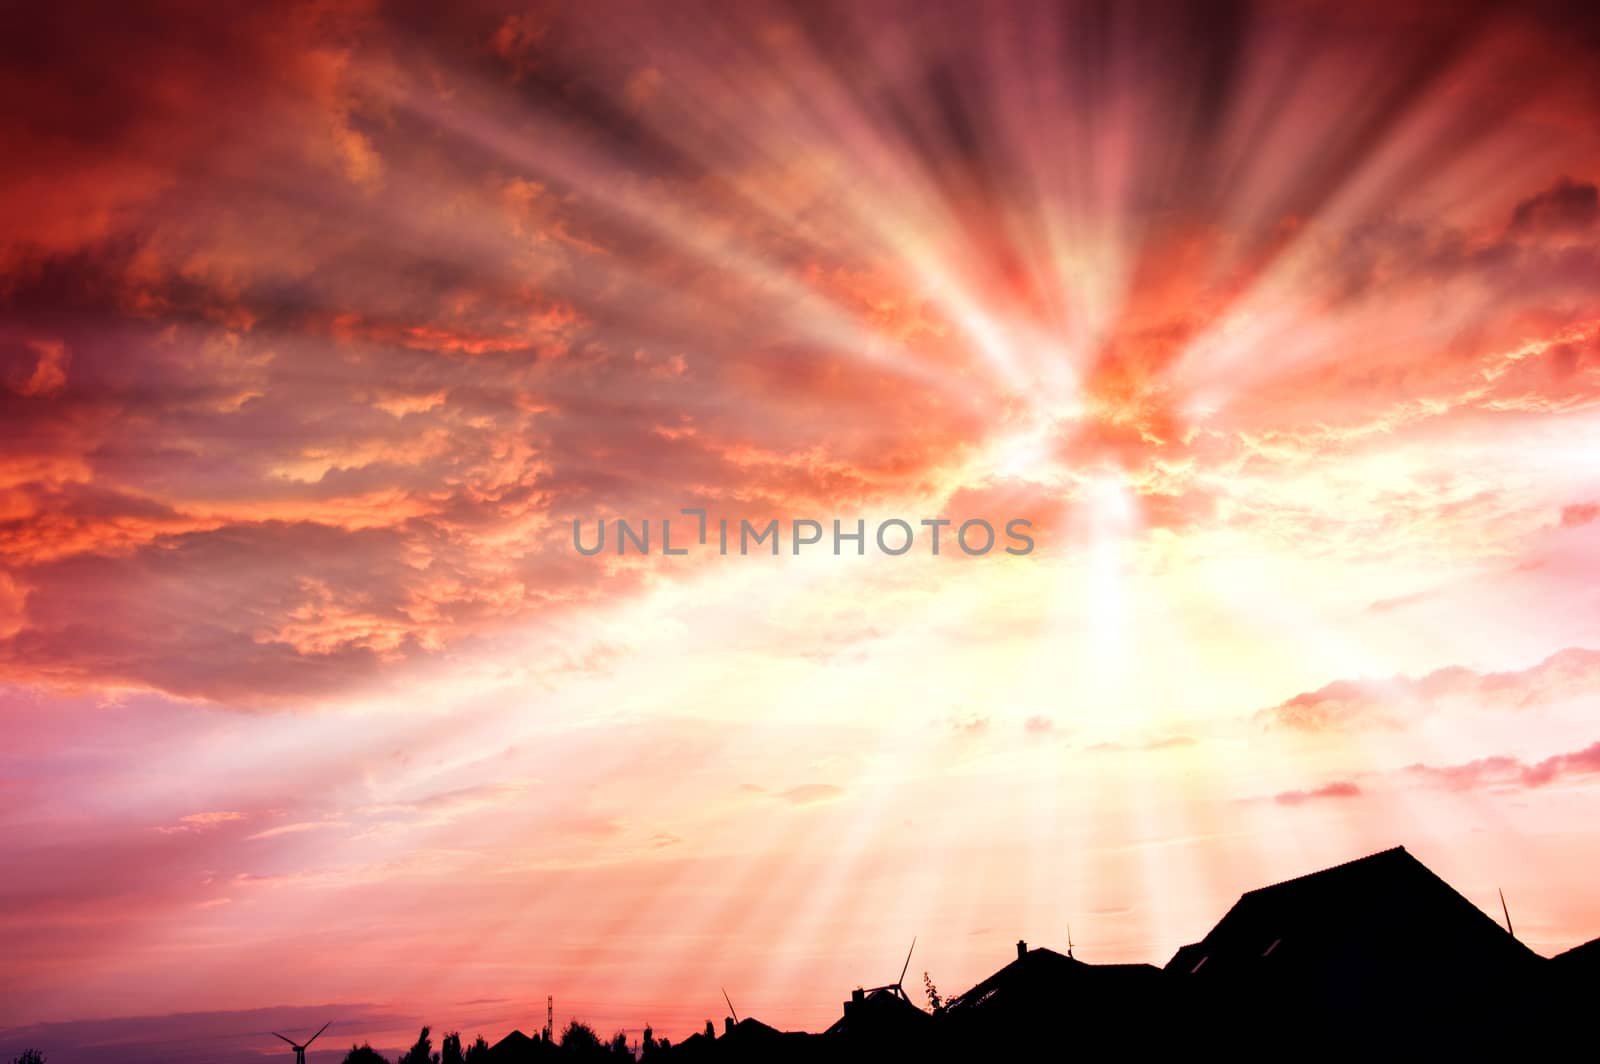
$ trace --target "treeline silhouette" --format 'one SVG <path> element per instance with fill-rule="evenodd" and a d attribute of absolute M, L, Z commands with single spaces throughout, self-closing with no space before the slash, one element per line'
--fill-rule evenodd
<path fill-rule="evenodd" d="M 540 1034 L 529 1038 L 516 1031 L 505 1043 L 553 1060 L 601 1062 L 612 1061 L 636 1062 L 639 1051 L 648 1053 L 658 1048 L 651 1033 L 647 1028 L 643 1047 L 630 1046 L 625 1032 L 619 1031 L 608 1041 L 602 1040 L 593 1028 L 579 1020 L 572 1020 L 559 1036 L 546 1040 Z M 433 1049 L 430 1026 L 423 1026 L 416 1042 L 393 1064 L 486 1064 L 505 1052 L 495 1053 L 481 1035 L 464 1047 L 459 1031 L 445 1034 L 437 1051 Z M 344 1064 L 390 1064 L 389 1060 L 367 1043 L 352 1047 L 344 1059 Z"/>

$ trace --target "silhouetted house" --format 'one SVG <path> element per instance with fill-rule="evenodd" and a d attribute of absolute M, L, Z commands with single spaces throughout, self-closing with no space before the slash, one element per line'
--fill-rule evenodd
<path fill-rule="evenodd" d="M 708 1032 L 697 1032 L 674 1045 L 669 1052 L 673 1061 L 696 1061 L 721 1059 L 713 1055 L 717 1048 L 714 1036 Z"/>
<path fill-rule="evenodd" d="M 489 1059 L 495 1064 L 523 1064 L 523 1062 L 537 1062 L 548 1061 L 559 1055 L 558 1047 L 539 1038 L 531 1037 L 518 1030 L 514 1030 L 489 1048 Z"/>
<path fill-rule="evenodd" d="M 1156 1048 L 1156 1031 L 1148 1019 L 1165 1008 L 1168 979 L 1160 968 L 1147 964 L 1089 964 L 1046 948 L 1029 949 L 1019 940 L 1016 959 L 947 1004 L 940 1018 L 949 1036 L 964 1052 L 981 1055 L 998 1051 L 1008 1056 L 1062 1050 L 1066 1045 L 1136 1052 Z"/>
<path fill-rule="evenodd" d="M 919 1055 L 927 1051 L 933 1035 L 933 1016 L 909 1002 L 900 986 L 889 986 L 868 990 L 856 989 L 844 1004 L 841 1017 L 822 1034 L 816 1048 L 824 1053 L 826 1059 L 875 1060 Z"/>
<path fill-rule="evenodd" d="M 866 991 L 857 989 L 844 1004 L 842 1016 L 823 1033 L 827 1035 L 855 1039 L 894 1039 L 918 1035 L 926 1030 L 931 1018 L 929 1014 L 908 1001 L 896 988 L 885 987 Z"/>
<path fill-rule="evenodd" d="M 1554 956 L 1551 960 L 1560 977 L 1564 979 L 1581 981 L 1600 990 L 1600 937 Z"/>
<path fill-rule="evenodd" d="M 1556 955 L 1550 961 L 1552 991 L 1550 996 L 1549 1027 L 1561 1032 L 1569 1041 L 1587 1043 L 1589 1056 L 1594 1056 L 1596 1039 L 1592 1033 L 1594 1004 L 1600 997 L 1600 939 L 1595 939 Z"/>
<path fill-rule="evenodd" d="M 1274 1042 L 1284 1049 L 1314 1032 L 1321 1050 L 1369 1046 L 1381 1034 L 1388 1049 L 1401 1045 L 1430 1049 L 1514 1043 L 1529 1033 L 1531 1010 L 1545 975 L 1544 961 L 1399 846 L 1349 863 L 1245 893 L 1202 941 L 1181 948 L 1167 965 L 1185 1002 L 1193 1038 L 1220 1052 L 1262 1053 Z"/>
<path fill-rule="evenodd" d="M 1177 1056 L 1240 1059 L 1393 1058 L 1594 1056 L 1589 1018 L 1600 982 L 1600 939 L 1546 961 L 1399 847 L 1301 877 L 1247 892 L 1200 942 L 1181 948 L 1163 970 L 1147 964 L 1093 964 L 1018 941 L 1015 959 L 931 1015 L 915 1006 L 898 985 L 854 991 L 839 1020 L 821 1034 L 782 1032 L 751 1018 L 728 1026 L 720 1039 L 709 1029 L 664 1052 L 667 1064 L 701 1061 L 782 1064 L 933 1059 L 1026 1060 L 1082 1055 L 1121 1059 Z"/>
<path fill-rule="evenodd" d="M 802 1032 L 783 1032 L 752 1018 L 746 1018 L 736 1023 L 727 1017 L 725 1035 L 716 1041 L 715 1059 L 719 1061 L 748 1062 L 772 1062 L 778 1064 L 816 1060 L 824 1055 L 818 1052 L 819 1035 Z"/>
<path fill-rule="evenodd" d="M 752 1018 L 747 1018 L 736 1023 L 727 1016 L 722 1037 L 714 1037 L 714 1027 L 693 1035 L 666 1051 L 666 1058 L 677 1064 L 684 1062 L 711 1061 L 719 1064 L 744 1064 L 748 1062 L 799 1062 L 820 1059 L 808 1046 L 820 1036 L 799 1032 L 783 1032 Z"/>

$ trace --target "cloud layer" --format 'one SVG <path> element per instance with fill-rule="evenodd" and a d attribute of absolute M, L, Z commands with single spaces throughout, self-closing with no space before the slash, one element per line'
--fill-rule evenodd
<path fill-rule="evenodd" d="M 144 5 L 37 4 L 6 14 L 0 48 L 0 699 L 1 930 L 0 1023 L 214 1010 L 184 1023 L 211 1032 L 270 1002 L 356 1001 L 375 1040 L 415 1009 L 502 1033 L 556 999 L 594 1023 L 688 1033 L 721 984 L 774 1023 L 821 1027 L 840 995 L 919 934 L 942 986 L 987 974 L 1018 936 L 1045 942 L 1069 921 L 1096 960 L 1155 960 L 1195 937 L 1241 890 L 1402 842 L 1474 894 L 1514 865 L 1538 949 L 1594 936 L 1592 703 L 1600 684 L 1600 218 L 1600 33 L 1563 5 L 1132 5 L 308 3 L 254 10 L 166 0 Z M 1039 543 L 1029 557 L 581 556 L 571 523 L 675 518 L 685 506 L 725 519 L 1029 518 Z M 30 1028 L 57 1060 L 136 1052 L 101 1029 Z"/>

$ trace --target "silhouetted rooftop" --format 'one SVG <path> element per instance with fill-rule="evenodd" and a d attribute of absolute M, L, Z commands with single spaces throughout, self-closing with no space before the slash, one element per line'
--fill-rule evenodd
<path fill-rule="evenodd" d="M 1153 981 L 1161 978 L 1161 970 L 1150 964 L 1123 964 L 1093 965 L 1046 948 L 1033 948 L 950 1002 L 946 1010 L 955 1017 L 981 1010 L 1007 1009 L 1048 1001 L 1056 1003 L 1086 994 L 1138 995 L 1146 991 Z"/>
<path fill-rule="evenodd" d="M 1414 858 L 1402 846 L 1245 893 L 1202 941 L 1180 948 L 1166 968 L 1182 976 L 1215 977 L 1313 967 L 1346 977 L 1369 978 L 1382 971 L 1435 969 L 1450 975 L 1537 962 L 1537 955 Z"/>
<path fill-rule="evenodd" d="M 489 1048 L 490 1060 L 498 1064 L 518 1064 L 522 1062 L 544 1060 L 555 1054 L 556 1048 L 553 1044 L 528 1036 L 518 1029 L 514 1030 Z"/>
<path fill-rule="evenodd" d="M 1556 955 L 1552 958 L 1552 962 L 1559 966 L 1559 970 L 1566 974 L 1581 974 L 1591 977 L 1600 976 L 1600 937 Z"/>
<path fill-rule="evenodd" d="M 534 1044 L 534 1040 L 518 1029 L 515 1029 L 491 1047 L 492 1051 L 499 1052 L 503 1050 L 518 1050 Z"/>
<path fill-rule="evenodd" d="M 776 1064 L 913 1059 L 938 1053 L 968 1059 L 1029 1059 L 1060 1054 L 1063 1046 L 1088 1055 L 1149 1057 L 1201 1048 L 1227 1056 L 1250 1056 L 1289 1044 L 1310 1056 L 1365 1053 L 1381 1037 L 1386 1048 L 1431 1056 L 1499 1054 L 1517 1060 L 1581 1034 L 1600 967 L 1600 939 L 1546 961 L 1405 851 L 1398 847 L 1244 893 L 1203 939 L 1179 950 L 1164 970 L 1147 964 L 1090 964 L 1056 951 L 1018 943 L 1014 959 L 931 1015 L 908 1000 L 898 985 L 854 992 L 840 1019 L 821 1035 L 781 1032 L 747 1017 L 718 1040 L 696 1035 L 673 1050 L 672 1060 Z"/>
<path fill-rule="evenodd" d="M 919 1029 L 931 1021 L 931 1016 L 889 988 L 880 988 L 866 993 L 861 999 L 847 1003 L 843 1015 L 825 1033 L 829 1035 L 840 1035 L 882 1037 Z"/>

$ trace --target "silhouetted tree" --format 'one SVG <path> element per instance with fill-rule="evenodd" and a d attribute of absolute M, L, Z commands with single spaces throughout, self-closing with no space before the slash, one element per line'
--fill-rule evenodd
<path fill-rule="evenodd" d="M 450 1032 L 442 1039 L 440 1058 L 441 1064 L 464 1064 L 464 1060 L 459 1032 Z"/>
<path fill-rule="evenodd" d="M 408 1052 L 399 1059 L 398 1064 L 440 1064 L 440 1056 L 432 1052 L 429 1026 L 425 1026 L 421 1028 L 418 1040 Z"/>
<path fill-rule="evenodd" d="M 617 1060 L 634 1060 L 634 1056 L 628 1044 L 626 1035 L 624 1031 L 619 1030 L 614 1035 L 608 1047 L 610 1055 Z"/>
<path fill-rule="evenodd" d="M 466 1050 L 464 1057 L 466 1064 L 487 1064 L 490 1046 L 480 1034 Z"/>
<path fill-rule="evenodd" d="M 574 1019 L 561 1034 L 559 1042 L 563 1055 L 579 1060 L 594 1060 L 603 1059 L 606 1053 L 606 1048 L 592 1028 Z"/>
<path fill-rule="evenodd" d="M 943 1000 L 936 986 L 931 980 L 929 973 L 925 971 L 924 976 L 925 991 L 931 1011 L 939 1012 L 943 1006 Z"/>
<path fill-rule="evenodd" d="M 20 1055 L 12 1059 L 12 1064 L 45 1064 L 46 1060 L 45 1054 L 41 1050 L 31 1048 L 26 1050 Z"/>
<path fill-rule="evenodd" d="M 647 1025 L 644 1029 L 641 1047 L 641 1058 L 651 1057 L 659 1048 L 653 1036 L 653 1030 L 651 1026 Z"/>
<path fill-rule="evenodd" d="M 387 1059 L 377 1052 L 367 1042 L 358 1047 L 353 1045 L 342 1064 L 388 1064 Z"/>

